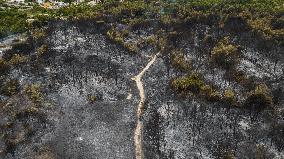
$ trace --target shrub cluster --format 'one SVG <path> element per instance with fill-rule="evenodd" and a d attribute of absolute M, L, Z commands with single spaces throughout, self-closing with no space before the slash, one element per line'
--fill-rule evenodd
<path fill-rule="evenodd" d="M 107 32 L 107 34 L 108 38 L 114 41 L 119 44 L 123 44 L 124 42 L 124 37 L 122 33 L 118 31 L 113 27 Z"/>
<path fill-rule="evenodd" d="M 240 52 L 238 46 L 231 44 L 228 37 L 226 37 L 219 41 L 218 43 L 213 49 L 211 53 L 211 58 L 213 62 L 219 66 L 224 67 L 222 68 L 228 69 L 232 68 L 236 65 L 239 60 Z"/>
<path fill-rule="evenodd" d="M 111 7 L 106 11 L 117 18 L 128 17 L 139 17 L 143 15 L 143 14 L 147 9 L 147 4 L 142 1 L 126 1 L 118 5 Z"/>
<path fill-rule="evenodd" d="M 272 41 L 280 44 L 282 43 L 283 45 L 284 35 L 284 30 L 283 26 L 278 28 L 274 28 L 272 24 L 273 22 L 273 16 L 269 15 L 271 16 L 267 16 L 260 18 L 252 19 L 248 20 L 248 23 L 251 28 L 256 34 L 259 37 L 264 40 L 264 45 L 270 44 L 270 43 L 266 41 Z M 272 46 L 265 46 L 269 48 L 274 47 Z M 277 19 L 277 21 L 281 21 L 281 19 Z"/>
<path fill-rule="evenodd" d="M 135 54 L 138 53 L 139 49 L 138 45 L 139 43 L 143 43 L 144 42 L 136 41 L 129 41 L 127 42 L 123 39 L 129 35 L 129 30 L 125 29 L 120 30 L 120 31 L 116 29 L 113 26 L 107 33 L 108 38 L 113 41 L 121 45 L 131 53 Z"/>
<path fill-rule="evenodd" d="M 191 61 L 187 60 L 185 60 L 183 51 L 179 49 L 175 49 L 172 51 L 171 58 L 171 63 L 174 68 L 184 71 L 190 71 L 191 69 Z"/>
<path fill-rule="evenodd" d="M 3 59 L 0 59 L 0 76 L 6 74 L 8 71 L 10 67 L 8 63 Z"/>
<path fill-rule="evenodd" d="M 42 101 L 43 97 L 43 95 L 41 91 L 41 86 L 38 84 L 30 84 L 32 85 L 27 85 L 24 87 L 24 91 L 28 98 L 36 104 L 38 104 Z"/>
<path fill-rule="evenodd" d="M 48 51 L 48 45 L 44 44 L 42 45 L 39 47 L 38 47 L 36 51 L 37 57 L 40 57 L 38 58 L 45 56 L 45 55 Z"/>
<path fill-rule="evenodd" d="M 214 102 L 220 101 L 222 97 L 220 93 L 221 92 L 219 92 L 211 86 L 209 85 L 205 85 L 201 87 L 201 94 L 205 99 L 209 101 Z"/>
<path fill-rule="evenodd" d="M 26 30 L 26 23 L 27 15 L 26 13 L 21 11 L 16 8 L 0 8 L 0 38 L 2 38 L 12 33 L 17 33 L 22 32 Z"/>
<path fill-rule="evenodd" d="M 43 29 L 34 29 L 33 31 L 32 29 L 31 35 L 32 33 L 32 37 L 36 42 L 41 44 L 44 40 L 47 35 L 46 31 Z"/>
<path fill-rule="evenodd" d="M 8 63 L 13 66 L 17 66 L 21 64 L 26 63 L 28 61 L 28 57 L 23 55 L 15 54 L 11 57 L 11 58 Z"/>
<path fill-rule="evenodd" d="M 16 94 L 20 91 L 19 88 L 20 86 L 18 80 L 13 79 L 9 79 L 9 80 L 5 82 L 3 86 L 1 88 L 1 93 L 7 96 L 12 96 Z"/>
<path fill-rule="evenodd" d="M 205 84 L 203 80 L 201 79 L 199 75 L 195 74 L 193 74 L 188 76 L 175 79 L 171 82 L 171 85 L 173 89 L 179 92 L 188 91 L 189 91 L 195 94 L 199 94 L 199 93 L 201 89 Z"/>
<path fill-rule="evenodd" d="M 126 42 L 128 43 L 124 43 L 123 47 L 124 45 L 124 49 L 125 47 L 130 53 L 134 53 L 134 54 L 138 53 L 139 50 L 137 42 Z"/>
<path fill-rule="evenodd" d="M 88 95 L 87 100 L 92 104 L 96 102 L 97 101 L 97 97 L 94 95 Z"/>
<path fill-rule="evenodd" d="M 254 90 L 249 93 L 247 98 L 244 103 L 244 107 L 249 109 L 256 110 L 262 110 L 268 107 L 271 107 L 273 102 L 272 101 L 272 97 L 268 88 L 265 84 L 261 84 L 257 86 L 256 86 L 255 90 Z"/>
<path fill-rule="evenodd" d="M 237 106 L 237 101 L 234 91 L 231 89 L 226 89 L 224 92 L 223 97 L 224 98 L 222 98 L 224 102 L 228 105 L 235 106 Z"/>
<path fill-rule="evenodd" d="M 188 91 L 196 95 L 203 97 L 209 101 L 216 102 L 214 101 L 219 101 L 221 98 L 221 94 L 215 89 L 211 86 L 206 84 L 205 83 L 200 76 L 201 75 L 195 74 L 191 74 L 191 75 L 184 77 L 177 78 L 175 79 L 171 82 L 171 86 L 176 92 L 184 94 L 187 94 Z"/>

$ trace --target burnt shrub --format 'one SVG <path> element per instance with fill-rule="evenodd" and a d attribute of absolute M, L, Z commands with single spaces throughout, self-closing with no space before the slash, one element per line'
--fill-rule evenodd
<path fill-rule="evenodd" d="M 274 125 L 273 126 L 270 132 L 270 134 L 269 134 L 272 140 L 277 147 L 279 151 L 283 151 L 284 149 L 284 123 L 282 122 L 283 123 L 278 123 Z"/>
<path fill-rule="evenodd" d="M 249 27 L 246 21 L 243 17 L 239 16 L 232 16 L 234 17 L 230 17 L 226 18 L 225 22 L 224 23 L 224 27 L 225 29 L 230 31 L 233 32 L 237 33 L 241 32 L 246 31 L 250 28 Z"/>
<path fill-rule="evenodd" d="M 32 41 L 29 37 L 28 39 L 22 42 L 16 43 L 12 46 L 12 50 L 14 53 L 21 54 L 30 54 L 33 49 L 33 46 Z"/>
<path fill-rule="evenodd" d="M 273 98 L 273 102 L 276 104 L 280 104 L 283 100 L 284 102 L 284 89 L 281 87 L 278 88 L 272 91 Z"/>
<path fill-rule="evenodd" d="M 257 145 L 256 148 L 256 159 L 265 159 L 274 158 L 274 155 L 269 151 L 269 147 L 268 147 L 264 145 Z"/>
<path fill-rule="evenodd" d="M 272 19 L 271 23 L 272 29 L 283 29 L 284 27 L 284 19 L 282 18 L 276 18 Z"/>
<path fill-rule="evenodd" d="M 5 74 L 9 71 L 10 67 L 9 65 L 5 60 L 1 59 L 0 60 L 0 76 Z"/>

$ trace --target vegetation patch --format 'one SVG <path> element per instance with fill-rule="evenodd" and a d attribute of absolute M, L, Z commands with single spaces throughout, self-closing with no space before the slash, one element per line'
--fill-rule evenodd
<path fill-rule="evenodd" d="M 89 103 L 93 104 L 97 101 L 97 97 L 94 95 L 89 95 L 88 94 L 87 99 L 89 102 Z"/>
<path fill-rule="evenodd" d="M 228 105 L 235 106 L 237 106 L 238 105 L 236 97 L 236 95 L 232 89 L 226 89 L 224 92 L 222 100 Z"/>
<path fill-rule="evenodd" d="M 9 61 L 9 64 L 13 66 L 18 66 L 27 62 L 28 62 L 28 57 L 23 55 L 15 54 L 14 54 Z"/>
<path fill-rule="evenodd" d="M 135 54 L 138 53 L 139 50 L 138 45 L 136 42 L 126 42 L 128 43 L 124 43 L 124 47 L 131 53 Z"/>
<path fill-rule="evenodd" d="M 17 94 L 17 92 L 18 94 L 20 90 L 19 86 L 20 87 L 18 80 L 14 79 L 11 79 L 6 82 L 4 84 L 1 88 L 1 93 L 7 96 L 12 96 Z"/>
<path fill-rule="evenodd" d="M 265 40 L 265 42 L 264 44 L 268 42 L 266 41 L 273 41 L 280 44 L 282 43 L 283 45 L 284 35 L 284 28 L 282 27 L 277 28 L 273 28 L 272 24 L 273 18 L 272 16 L 267 16 L 260 18 L 256 18 L 248 20 L 248 22 L 250 26 L 257 35 L 264 40 Z M 278 19 L 279 21 L 281 20 L 279 19 Z"/>
<path fill-rule="evenodd" d="M 0 76 L 6 74 L 8 71 L 10 67 L 8 63 L 3 59 L 0 59 Z"/>
<path fill-rule="evenodd" d="M 188 71 L 187 72 L 191 70 L 191 61 L 187 60 L 186 61 L 184 57 L 184 53 L 183 51 L 178 49 L 174 49 L 172 52 L 171 57 L 171 63 L 174 68 L 184 71 Z"/>
<path fill-rule="evenodd" d="M 41 90 L 42 90 L 41 86 L 38 84 L 30 84 L 32 85 L 27 85 L 24 87 L 24 91 L 28 98 L 36 104 L 40 104 L 43 99 L 43 95 Z"/>
<path fill-rule="evenodd" d="M 201 90 L 202 87 L 206 85 L 205 84 L 204 82 L 198 74 L 193 74 L 188 76 L 175 79 L 171 82 L 171 86 L 175 91 L 180 92 L 189 91 L 193 93 L 194 94 L 199 94 Z"/>
<path fill-rule="evenodd" d="M 146 38 L 146 43 L 149 45 L 156 45 L 158 40 L 156 35 L 152 35 Z"/>
<path fill-rule="evenodd" d="M 38 58 L 44 57 L 48 51 L 48 45 L 45 44 L 41 45 L 38 49 L 37 47 L 36 53 Z"/>
<path fill-rule="evenodd" d="M 26 23 L 27 15 L 26 13 L 21 11 L 16 8 L 9 8 L 11 9 L 6 8 L 2 9 L 0 3 L 0 38 L 2 38 L 13 33 L 18 33 L 26 31 Z"/>
<path fill-rule="evenodd" d="M 207 101 L 214 102 L 220 101 L 222 97 L 219 91 L 218 91 L 211 86 L 209 85 L 205 85 L 201 87 L 201 96 L 205 98 Z"/>
<path fill-rule="evenodd" d="M 46 31 L 43 29 L 35 29 L 31 31 L 31 33 L 33 40 L 38 44 L 36 45 L 41 45 L 43 42 L 47 35 Z"/>
<path fill-rule="evenodd" d="M 238 46 L 231 44 L 228 37 L 226 37 L 219 41 L 218 43 L 213 49 L 211 53 L 211 58 L 213 62 L 219 66 L 224 67 L 222 68 L 228 69 L 233 68 L 237 63 L 239 61 L 240 51 L 238 47 Z"/>
<path fill-rule="evenodd" d="M 256 110 L 262 110 L 266 108 L 272 107 L 273 103 L 271 93 L 270 95 L 270 90 L 268 88 L 265 84 L 261 84 L 257 86 L 256 86 L 255 90 L 254 90 L 249 93 L 247 98 L 244 103 L 244 107 L 249 109 Z"/>
<path fill-rule="evenodd" d="M 107 37 L 111 40 L 121 45 L 125 44 L 124 43 L 124 34 L 122 32 L 118 32 L 113 26 L 107 33 Z"/>

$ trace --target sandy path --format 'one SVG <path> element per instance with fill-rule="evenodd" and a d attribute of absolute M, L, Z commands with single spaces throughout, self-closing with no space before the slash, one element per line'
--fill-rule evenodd
<path fill-rule="evenodd" d="M 159 51 L 144 68 L 140 73 L 132 78 L 131 79 L 135 81 L 138 89 L 139 91 L 140 101 L 138 105 L 137 112 L 136 117 L 137 115 L 137 124 L 135 130 L 134 138 L 135 144 L 135 149 L 136 159 L 143 159 L 143 155 L 142 140 L 142 134 L 143 124 L 140 118 L 142 116 L 144 108 L 145 96 L 143 84 L 141 80 L 141 79 L 144 74 L 156 60 L 158 55 L 161 53 Z"/>

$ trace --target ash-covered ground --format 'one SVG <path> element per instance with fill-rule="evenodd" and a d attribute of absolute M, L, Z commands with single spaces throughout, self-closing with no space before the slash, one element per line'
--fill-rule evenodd
<path fill-rule="evenodd" d="M 43 85 L 46 96 L 41 108 L 45 117 L 45 123 L 35 122 L 34 125 L 44 125 L 33 132 L 35 133 L 30 136 L 28 142 L 24 142 L 18 146 L 10 153 L 2 158 L 33 158 L 36 156 L 44 156 L 47 151 L 57 158 L 119 158 L 123 159 L 128 158 L 135 158 L 133 137 L 136 119 L 135 114 L 138 101 L 135 84 L 131 79 L 143 66 L 147 62 L 146 58 L 131 55 L 122 48 L 113 44 L 109 41 L 99 32 L 99 28 L 81 31 L 75 24 L 57 23 L 54 29 L 46 40 L 51 48 L 52 55 L 48 57 L 42 65 L 35 69 L 31 64 L 13 71 L 10 76 L 19 79 L 22 86 L 28 83 L 35 83 Z M 87 99 L 89 95 L 95 95 L 97 99 L 94 104 L 90 104 Z"/>
<path fill-rule="evenodd" d="M 134 131 L 136 123 L 136 110 L 140 99 L 135 83 L 131 78 L 139 73 L 149 61 L 151 56 L 155 54 L 151 49 L 133 55 L 120 46 L 114 44 L 101 33 L 101 27 L 93 26 L 86 26 L 77 23 L 57 22 L 51 24 L 48 38 L 44 40 L 49 44 L 50 53 L 40 65 L 36 67 L 31 63 L 12 71 L 9 76 L 19 79 L 21 87 L 29 83 L 35 83 L 43 85 L 45 98 L 40 109 L 42 116 L 25 119 L 32 124 L 33 134 L 24 135 L 26 139 L 1 157 L 5 159 L 15 158 L 22 159 L 51 157 L 63 159 L 67 158 L 76 159 L 135 159 Z M 187 98 L 181 97 L 172 91 L 169 85 L 171 78 L 185 74 L 170 66 L 167 55 L 160 55 L 155 62 L 142 78 L 146 97 L 144 114 L 141 119 L 144 124 L 143 129 L 143 147 L 145 159 L 163 159 L 220 158 L 224 151 L 234 151 L 236 158 L 251 159 L 260 154 L 266 158 L 275 158 L 280 159 L 284 158 L 283 125 L 283 71 L 284 60 L 281 54 L 276 68 L 272 67 L 274 59 L 254 50 L 254 47 L 247 47 L 238 68 L 257 79 L 270 82 L 273 91 L 278 91 L 277 116 L 271 116 L 271 111 L 252 112 L 244 109 L 227 107 L 218 102 L 212 103 L 196 97 Z M 226 81 L 223 77 L 224 72 L 222 69 L 212 68 L 208 65 L 208 57 L 199 53 L 199 37 L 197 33 L 203 31 L 201 26 L 191 38 L 182 39 L 177 43 L 186 50 L 186 56 L 193 61 L 195 70 L 203 75 L 207 82 L 211 82 L 221 90 L 229 87 L 238 92 L 238 98 L 243 99 L 245 95 L 243 88 L 236 83 Z M 15 97 L 8 102 L 25 107 L 30 101 L 24 98 Z M 17 135 L 22 134 L 21 125 L 25 121 L 18 119 L 11 133 Z M 87 100 L 90 95 L 96 96 L 96 100 L 93 104 Z M 7 122 L 6 115 L 1 113 L 1 122 Z M 7 148 L 5 142 L 0 140 L 0 147 Z M 253 62 L 257 59 L 257 63 Z"/>

